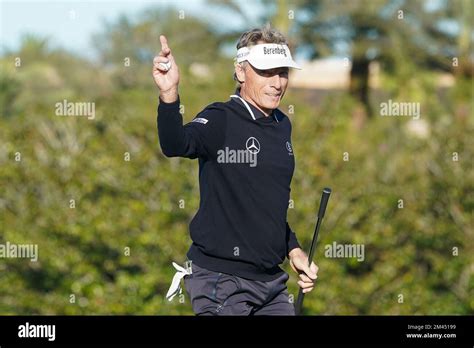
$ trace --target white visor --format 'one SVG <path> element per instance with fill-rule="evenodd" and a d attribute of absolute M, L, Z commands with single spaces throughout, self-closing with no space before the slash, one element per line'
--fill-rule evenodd
<path fill-rule="evenodd" d="M 281 67 L 287 67 L 301 69 L 301 67 L 293 60 L 289 49 L 287 45 L 273 44 L 258 44 L 249 48 L 245 47 L 238 49 L 236 58 L 238 63 L 245 61 L 247 61 L 256 68 L 262 70 L 271 69 Z"/>

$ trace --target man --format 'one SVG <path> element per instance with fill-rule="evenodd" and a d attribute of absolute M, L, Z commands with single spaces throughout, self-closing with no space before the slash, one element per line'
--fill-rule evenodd
<path fill-rule="evenodd" d="M 190 225 L 192 244 L 187 255 L 192 262 L 192 273 L 185 276 L 185 286 L 197 315 L 294 315 L 294 306 L 290 303 L 286 283 L 290 276 L 278 267 L 288 256 L 292 269 L 299 274 L 299 285 L 305 293 L 312 291 L 318 268 L 313 262 L 308 268 L 308 260 L 286 220 L 291 181 L 294 169 L 294 156 L 291 144 L 291 125 L 289 119 L 277 108 L 287 88 L 289 67 L 300 68 L 292 59 L 284 35 L 267 26 L 243 33 L 238 43 L 234 78 L 240 86 L 228 102 L 210 104 L 191 122 L 183 126 L 178 92 L 179 70 L 165 37 L 160 35 L 162 50 L 154 59 L 153 76 L 160 93 L 157 122 L 160 143 L 163 153 L 169 157 L 199 158 L 200 206 Z"/>

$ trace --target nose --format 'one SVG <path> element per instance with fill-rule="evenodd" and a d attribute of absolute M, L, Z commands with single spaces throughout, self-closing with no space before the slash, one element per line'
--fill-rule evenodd
<path fill-rule="evenodd" d="M 281 82 L 279 74 L 276 74 L 271 77 L 270 86 L 273 87 L 279 91 L 281 90 Z"/>

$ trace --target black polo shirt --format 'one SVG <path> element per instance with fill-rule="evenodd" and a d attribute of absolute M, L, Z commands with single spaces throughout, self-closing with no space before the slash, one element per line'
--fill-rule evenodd
<path fill-rule="evenodd" d="M 297 239 L 287 223 L 287 212 L 290 195 L 290 185 L 294 171 L 295 159 L 291 143 L 291 122 L 278 108 L 268 117 L 247 101 L 248 108 L 238 97 L 232 97 L 229 101 L 214 103 L 208 106 L 190 122 L 183 126 L 183 120 L 179 110 L 180 100 L 170 104 L 160 101 L 157 120 L 159 140 L 163 153 L 169 157 L 199 158 L 200 207 L 189 225 L 192 243 L 187 256 L 201 267 L 254 280 L 267 281 L 275 279 L 283 273 L 279 266 L 291 250 L 299 246 Z"/>

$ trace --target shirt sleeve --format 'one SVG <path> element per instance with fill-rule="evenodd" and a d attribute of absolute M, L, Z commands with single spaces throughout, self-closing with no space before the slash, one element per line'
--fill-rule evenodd
<path fill-rule="evenodd" d="M 223 145 L 225 140 L 226 118 L 226 112 L 219 103 L 215 103 L 208 106 L 201 112 L 189 123 L 183 125 L 183 117 L 179 111 L 180 101 L 179 96 L 177 101 L 170 103 L 166 103 L 160 100 L 157 112 L 157 120 L 158 134 L 161 148 L 165 156 L 170 157 L 184 157 L 193 159 L 198 157 L 209 158 L 217 158 L 217 152 Z"/>
<path fill-rule="evenodd" d="M 287 221 L 286 225 L 287 245 L 287 255 L 288 255 L 290 251 L 296 248 L 301 248 L 301 247 L 296 237 L 296 235 L 291 229 Z"/>

